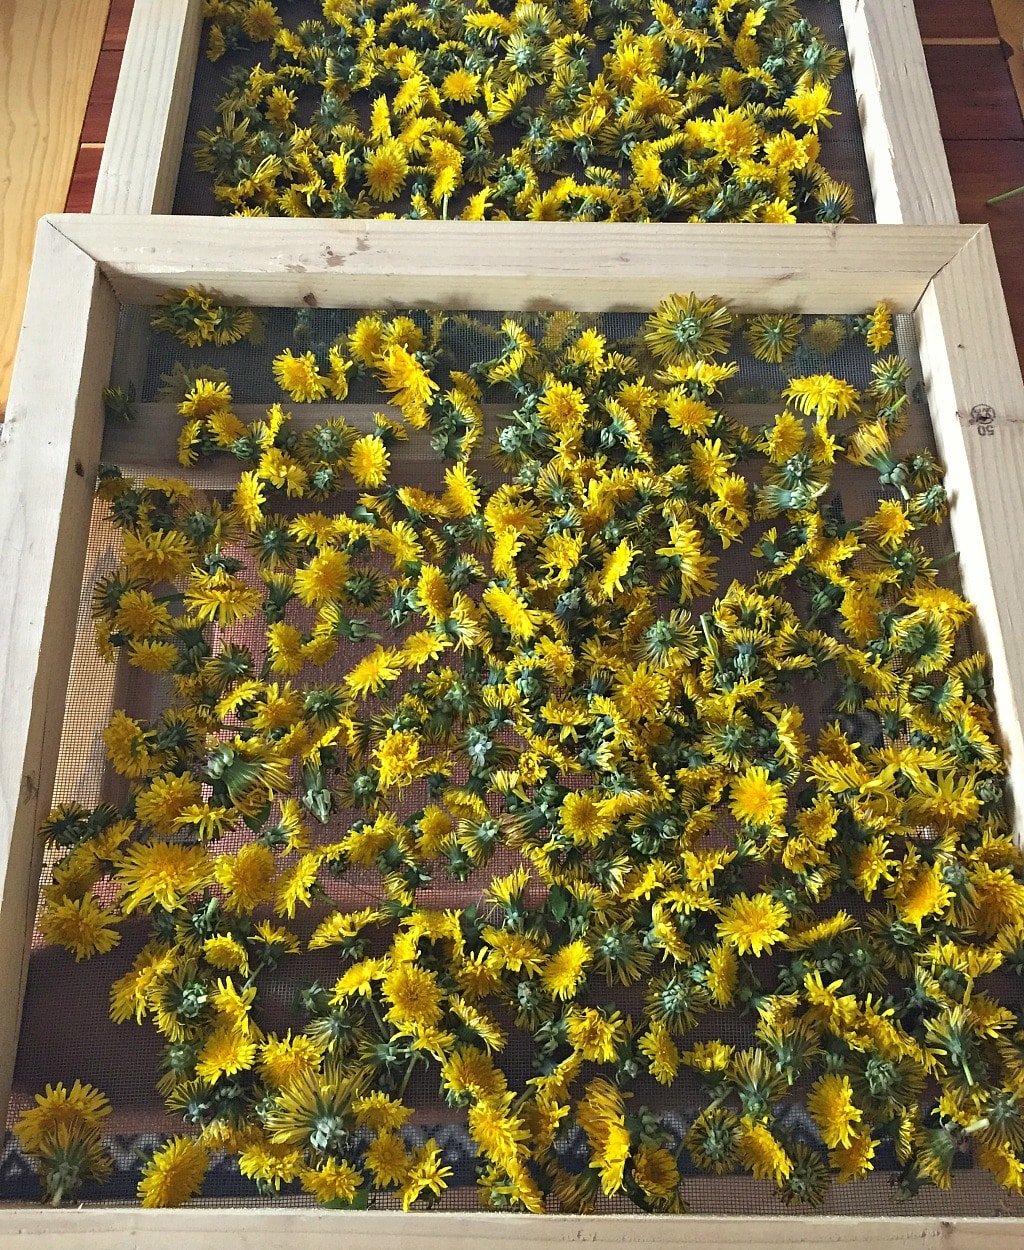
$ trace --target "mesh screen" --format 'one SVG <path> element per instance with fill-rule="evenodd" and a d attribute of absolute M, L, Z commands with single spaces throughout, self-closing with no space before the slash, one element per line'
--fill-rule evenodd
<path fill-rule="evenodd" d="M 77 965 L 68 953 L 34 936 L 8 1127 L 47 1082 L 85 1080 L 106 1091 L 114 1107 L 107 1134 L 116 1167 L 111 1182 L 83 1193 L 86 1202 L 133 1201 L 142 1162 L 151 1148 L 181 1128 L 156 1092 L 163 1042 L 151 1025 L 113 1025 L 107 1017 L 108 986 L 127 970 L 148 936 L 145 918 L 122 927 L 122 944 L 110 954 Z M 99 659 L 92 638 L 89 602 L 94 581 L 117 564 L 118 533 L 98 503 L 92 518 L 54 803 L 118 801 L 122 782 L 108 767 L 100 735 L 115 707 L 145 721 L 167 702 L 166 681 Z M 269 366 L 282 347 L 322 350 L 360 314 L 325 310 L 262 310 L 262 341 L 194 351 L 148 329 L 148 309 L 123 312 L 115 378 L 132 382 L 143 404 L 155 401 L 180 370 L 203 364 L 228 371 L 236 402 L 266 405 L 281 399 Z M 898 1197 L 892 1185 L 897 1161 L 880 1153 L 874 1174 L 865 1181 L 831 1188 L 823 1210 L 831 1215 L 1024 1215 L 1024 1201 L 1010 1197 L 965 1156 L 958 1164 L 951 1191 L 928 1189 L 912 1199 Z M 406 1134 L 411 1145 L 434 1137 L 453 1173 L 441 1209 L 477 1209 L 476 1152 L 457 1113 L 438 1096 L 436 1074 L 417 1072 L 405 1097 L 417 1114 Z M 694 1213 L 788 1216 L 772 1184 L 737 1175 L 718 1179 L 684 1169 L 682 1194 Z M 304 1018 L 293 1005 L 297 990 L 318 978 L 329 983 L 336 958 L 328 949 L 285 961 L 261 981 L 262 1028 L 301 1030 Z M 778 409 L 773 400 L 786 381 L 783 368 L 754 360 L 737 334 L 731 355 L 741 366 L 726 395 L 725 409 L 758 422 Z M 312 1200 L 297 1192 L 264 1197 L 239 1173 L 236 1160 L 216 1155 L 203 1189 L 203 1203 L 311 1205 Z M 300 912 L 290 927 L 304 939 L 333 906 L 348 910 L 370 905 L 377 897 L 378 873 L 351 869 L 330 887 L 330 900 Z M 445 361 L 453 369 L 488 356 L 500 315 L 484 313 L 450 318 L 445 334 Z M 643 1077 L 637 1084 L 638 1099 L 663 1113 L 665 1125 L 684 1133 L 699 1103 L 700 1085 L 684 1071 L 668 1090 Z M 897 348 L 912 367 L 907 447 L 933 446 L 910 318 L 896 318 Z M 417 896 L 428 908 L 474 904 L 491 877 L 515 867 L 515 853 L 506 851 L 465 882 L 440 881 Z M 867 515 L 879 502 L 873 474 L 848 466 L 836 474 L 832 502 L 850 521 Z M 869 381 L 871 357 L 860 338 L 849 333 L 824 364 L 807 349 L 786 367 L 814 362 L 861 388 Z M 25 1202 L 39 1196 L 33 1168 L 8 1133 L 0 1165 L 0 1201 Z M 703 1017 L 687 1043 L 713 1038 L 749 1045 L 752 1025 L 736 1013 L 717 1011 Z M 812 737 L 830 715 L 835 691 L 807 682 L 797 692 Z M 720 585 L 752 579 L 754 568 L 747 540 L 726 550 L 719 566 Z M 501 1054 L 500 1063 L 513 1088 L 522 1089 L 532 1073 L 525 1035 Z M 641 315 L 613 314 L 591 319 L 609 340 L 625 345 L 641 331 Z M 796 1101 L 779 1118 L 794 1141 L 818 1144 L 818 1129 Z M 593 990 L 589 1001 L 635 1012 L 642 1001 L 642 986 Z M 356 812 L 341 811 L 312 833 L 322 843 L 335 841 Z M 567 1134 L 559 1152 L 578 1168 L 585 1158 L 584 1134 L 577 1128 Z M 213 480 L 202 464 L 184 474 L 196 484 L 224 488 L 232 478 L 230 468 Z M 381 399 L 371 383 L 359 383 L 339 410 Z M 259 647 L 259 633 L 244 623 L 222 632 L 224 639 Z M 948 530 L 927 530 L 936 558 L 953 551 Z M 227 851 L 253 835 L 238 827 L 215 845 L 216 853 Z M 426 802 L 426 787 L 414 785 L 403 798 L 410 813 Z M 348 648 L 337 672 L 327 669 L 326 680 L 338 680 L 361 652 Z M 633 1211 L 626 1198 L 601 1201 L 600 1211 Z M 840 904 L 863 917 L 864 901 L 843 898 Z M 513 1014 L 494 1011 L 500 1025 L 510 1026 Z M 956 561 L 943 565 L 954 586 Z M 878 730 L 865 722 L 857 728 L 866 735 Z M 420 468 L 409 480 L 425 486 Z M 40 884 L 50 880 L 51 856 Z M 375 1206 L 394 1205 L 397 1200 L 377 1199 Z M 241 546 L 234 554 L 252 559 Z"/>
<path fill-rule="evenodd" d="M 238 65 L 253 66 L 256 56 L 230 52 L 214 64 L 205 57 L 205 35 L 194 81 L 183 152 L 172 211 L 182 215 L 220 215 L 224 210 L 215 198 L 210 175 L 198 171 L 192 155 L 197 135 L 218 117 L 216 107 L 225 92 L 225 79 L 230 70 Z M 873 195 L 865 155 L 852 76 L 848 63 L 832 83 L 833 107 L 840 115 L 831 119 L 832 126 L 821 131 L 821 165 L 834 178 L 851 186 L 854 196 L 854 220 L 867 223 L 875 220 Z M 838 0 L 802 0 L 799 13 L 820 30 L 828 43 L 845 52 L 847 47 Z M 320 0 L 292 0 L 281 12 L 288 26 L 295 28 L 301 21 L 323 18 Z"/>

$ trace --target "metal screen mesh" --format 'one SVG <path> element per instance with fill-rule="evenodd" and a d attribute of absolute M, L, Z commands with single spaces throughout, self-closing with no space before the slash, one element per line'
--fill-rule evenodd
<path fill-rule="evenodd" d="M 107 1134 L 116 1169 L 110 1183 L 84 1192 L 86 1202 L 134 1201 L 141 1164 L 152 1147 L 183 1127 L 167 1113 L 156 1089 L 163 1042 L 151 1025 L 113 1025 L 107 1017 L 108 986 L 127 970 L 148 936 L 143 918 L 122 926 L 122 943 L 111 953 L 77 965 L 69 953 L 34 938 L 8 1127 L 46 1082 L 84 1080 L 106 1091 L 114 1107 Z M 93 646 L 89 602 L 94 580 L 117 564 L 118 534 L 98 503 L 92 520 L 54 802 L 118 800 L 121 781 L 107 766 L 100 734 L 115 707 L 145 720 L 167 704 L 166 681 L 125 667 L 104 665 Z M 318 350 L 352 324 L 359 313 L 322 310 L 262 310 L 262 341 L 190 352 L 168 335 L 148 332 L 148 310 L 128 309 L 123 313 L 119 353 L 121 375 L 129 359 L 146 362 L 131 379 L 142 403 L 154 401 L 178 370 L 202 364 L 227 371 L 237 403 L 269 404 L 282 398 L 270 374 L 273 356 L 284 347 Z M 875 1173 L 866 1180 L 830 1189 L 824 1213 L 852 1215 L 1024 1215 L 1024 1201 L 1010 1197 L 964 1157 L 949 1192 L 929 1188 L 913 1199 L 900 1198 L 892 1186 L 897 1161 L 879 1152 Z M 456 1112 L 439 1097 L 435 1077 L 419 1074 L 406 1095 L 417 1114 L 407 1133 L 411 1145 L 433 1136 L 454 1172 L 440 1209 L 476 1209 L 475 1149 Z M 683 1170 L 682 1195 L 695 1213 L 787 1216 L 801 1212 L 783 1207 L 772 1184 L 740 1176 L 719 1179 Z M 295 991 L 314 979 L 331 977 L 332 952 L 319 950 L 285 962 L 261 981 L 262 1028 L 302 1029 L 303 1016 L 294 1009 Z M 777 410 L 774 401 L 786 380 L 782 367 L 760 363 L 747 353 L 738 334 L 731 355 L 741 365 L 722 407 L 762 420 Z M 313 1200 L 295 1192 L 263 1198 L 227 1156 L 215 1156 L 204 1186 L 203 1203 L 310 1205 Z M 445 361 L 453 369 L 487 357 L 500 314 L 452 315 L 445 331 Z M 904 441 L 909 448 L 933 446 L 910 318 L 896 319 L 896 347 L 911 366 L 911 418 Z M 652 1083 L 637 1087 L 645 1102 L 662 1113 L 666 1125 L 684 1132 L 699 1104 L 699 1084 L 685 1073 L 667 1090 Z M 862 388 L 869 382 L 871 357 L 859 336 L 851 335 L 824 359 L 805 346 L 797 365 L 826 369 Z M 851 521 L 871 513 L 880 498 L 873 473 L 847 465 L 836 474 L 831 502 Z M 428 906 L 461 906 L 477 900 L 492 876 L 516 866 L 513 852 L 502 853 L 466 882 L 437 882 L 419 897 Z M 31 1202 L 39 1196 L 34 1171 L 8 1133 L 0 1165 L 0 1201 Z M 749 1045 L 753 1027 L 736 1013 L 717 1011 L 703 1017 L 691 1040 L 714 1038 Z M 377 873 L 351 870 L 331 888 L 333 906 L 355 909 L 373 902 Z M 811 735 L 830 717 L 834 691 L 808 681 L 797 694 Z M 721 584 L 753 577 L 750 539 L 726 550 L 719 566 Z M 643 324 L 639 313 L 588 318 L 610 341 L 627 345 Z M 531 1074 L 528 1044 L 515 1044 L 514 1036 L 499 1062 L 513 1088 L 522 1089 Z M 817 1144 L 817 1128 L 797 1100 L 779 1118 L 794 1141 Z M 636 1011 L 642 991 L 634 986 L 592 991 L 592 1002 Z M 300 914 L 291 927 L 303 939 L 331 909 L 326 901 Z M 584 1159 L 585 1140 L 577 1127 L 559 1149 L 569 1166 Z M 315 833 L 325 843 L 336 839 L 351 814 L 342 811 Z M 354 386 L 347 403 L 383 402 L 371 381 Z M 949 530 L 931 529 L 932 555 L 944 556 L 953 550 Z M 258 633 L 243 623 L 224 632 L 232 641 L 258 646 Z M 215 846 L 221 853 L 253 835 L 239 827 Z M 404 800 L 410 812 L 423 805 L 425 790 L 412 786 Z M 599 1210 L 627 1212 L 635 1209 L 624 1199 L 603 1200 Z M 839 900 L 856 915 L 865 913 L 863 900 Z M 183 474 L 201 485 L 203 464 Z M 348 649 L 342 671 L 361 654 Z M 955 585 L 955 559 L 944 566 Z"/>

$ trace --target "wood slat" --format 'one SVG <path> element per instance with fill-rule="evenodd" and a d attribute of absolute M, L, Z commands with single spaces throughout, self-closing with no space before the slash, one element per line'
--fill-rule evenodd
<path fill-rule="evenodd" d="M 80 137 L 80 143 L 103 143 L 106 136 L 115 94 L 117 88 L 123 53 L 118 49 L 105 49 L 100 51 Z"/>
<path fill-rule="evenodd" d="M 1004 292 L 1019 354 L 1024 358 L 1024 194 L 993 205 L 987 203 L 988 199 L 1017 186 L 1024 186 L 1024 140 L 982 140 L 948 141 L 947 152 L 956 187 L 958 207 L 962 221 L 987 223 L 991 231 Z"/>
<path fill-rule="evenodd" d="M 957 219 L 953 191 L 945 159 L 926 65 L 911 0 L 841 0 L 842 14 L 867 163 L 871 178 L 876 221 L 886 223 L 925 224 L 955 223 Z"/>
<path fill-rule="evenodd" d="M 151 214 L 171 211 L 183 145 L 193 81 L 197 62 L 202 19 L 202 0 L 135 0 L 121 71 L 122 82 L 110 117 L 105 151 L 98 178 L 94 206 L 95 212 Z"/>
<path fill-rule="evenodd" d="M 104 50 L 123 50 L 126 42 L 133 6 L 134 0 L 111 0 L 109 12 L 103 42 Z"/>
<path fill-rule="evenodd" d="M 972 139 L 1024 139 L 1024 122 L 1019 101 L 1001 48 L 996 46 L 952 46 L 932 45 L 925 48 L 942 135 L 945 140 Z"/>
<path fill-rule="evenodd" d="M 469 1212 L 357 1212 L 226 1208 L 163 1211 L 120 1208 L 70 1210 L 26 1209 L 0 1212 L 0 1238 L 15 1238 L 24 1250 L 167 1250 L 210 1245 L 265 1250 L 301 1245 L 304 1250 L 476 1250 L 482 1244 L 493 1250 L 552 1250 L 584 1243 L 598 1250 L 618 1250 L 641 1244 L 648 1250 L 680 1250 L 680 1246 L 697 1245 L 706 1250 L 916 1250 L 1015 1250 L 1024 1245 L 1024 1222 L 1006 1219 L 948 1219 L 807 1217 L 615 1216 L 538 1216 Z"/>
<path fill-rule="evenodd" d="M 939 455 L 944 465 L 951 502 L 951 526 L 959 554 L 963 591 L 976 607 L 980 642 L 991 659 L 997 721 L 1007 754 L 1014 826 L 1018 841 L 1024 844 L 1024 649 L 1021 645 L 1020 623 L 1024 618 L 1024 581 L 1020 576 L 1019 540 L 1024 466 L 1024 382 L 1014 364 L 1014 346 L 1006 309 L 998 293 L 998 275 L 989 232 L 982 229 L 930 285 L 916 315 L 923 373 Z"/>
<path fill-rule="evenodd" d="M 509 310 L 574 308 L 580 311 L 648 310 L 670 294 L 692 290 L 715 294 L 746 313 L 772 309 L 821 313 L 858 312 L 885 298 L 897 312 L 913 310 L 930 279 L 974 233 L 970 227 L 707 225 L 662 225 L 499 222 L 465 223 L 394 221 L 99 217 L 52 217 L 59 229 L 95 258 L 125 303 L 153 303 L 166 289 L 202 284 L 231 301 L 267 306 L 406 307 Z"/>
<path fill-rule="evenodd" d="M 118 315 L 116 298 L 93 262 L 44 221 L 39 229 L 22 335 L 6 420 L 0 432 L 0 585 L 18 588 L 9 598 L 0 627 L 0 688 L 3 692 L 3 750 L 0 754 L 0 1003 L 0 1122 L 6 1115 L 43 849 L 38 830 L 49 809 L 55 773 L 103 423 L 102 389 L 109 375 Z M 55 332 L 55 294 L 60 293 L 60 332 Z"/>
<path fill-rule="evenodd" d="M 998 31 L 990 0 L 916 0 L 915 8 L 921 35 L 924 40 L 962 37 L 998 37 Z"/>
<path fill-rule="evenodd" d="M 99 167 L 102 157 L 102 146 L 79 147 L 65 206 L 65 211 L 71 213 L 86 213 L 91 210 Z"/>

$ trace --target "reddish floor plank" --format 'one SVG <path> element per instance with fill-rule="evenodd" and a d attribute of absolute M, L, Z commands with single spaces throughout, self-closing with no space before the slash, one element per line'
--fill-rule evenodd
<path fill-rule="evenodd" d="M 123 53 L 119 50 L 109 49 L 101 51 L 80 138 L 80 143 L 102 143 L 106 136 Z"/>
<path fill-rule="evenodd" d="M 112 0 L 104 37 L 103 50 L 123 50 L 127 36 L 134 0 Z"/>
<path fill-rule="evenodd" d="M 101 147 L 79 148 L 64 211 L 87 213 L 91 210 L 99 167 L 103 151 Z"/>
<path fill-rule="evenodd" d="M 998 31 L 990 0 L 915 0 L 915 7 L 922 38 L 927 39 L 965 37 L 969 38 L 998 37 Z"/>
<path fill-rule="evenodd" d="M 925 47 L 925 51 L 943 138 L 949 140 L 1024 138 L 1024 117 L 1000 46 L 963 46 L 933 45 Z"/>
<path fill-rule="evenodd" d="M 964 222 L 980 222 L 990 226 L 1005 294 L 1019 352 L 1024 359 L 1024 194 L 991 206 L 985 202 L 991 197 L 1024 184 L 1024 140 L 977 140 L 946 142 L 947 156 L 955 188 L 959 215 Z"/>

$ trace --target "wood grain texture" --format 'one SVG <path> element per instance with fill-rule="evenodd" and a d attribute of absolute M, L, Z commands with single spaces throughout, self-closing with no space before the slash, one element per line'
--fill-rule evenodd
<path fill-rule="evenodd" d="M 498 310 L 575 308 L 580 311 L 647 310 L 671 293 L 694 290 L 714 293 L 743 311 L 788 310 L 822 313 L 858 312 L 884 297 L 897 312 L 915 308 L 929 280 L 973 235 L 970 227 L 711 225 L 661 225 L 510 222 L 458 223 L 414 221 L 343 221 L 169 217 L 104 217 L 67 215 L 52 218 L 55 226 L 96 259 L 125 303 L 153 303 L 166 289 L 202 284 L 229 301 L 271 306 L 396 307 L 411 306 Z"/>
<path fill-rule="evenodd" d="M 94 144 L 104 143 L 119 78 L 123 52 L 118 49 L 102 49 L 99 55 L 80 136 L 81 143 Z"/>
<path fill-rule="evenodd" d="M 25 315 L 6 419 L 0 433 L 0 584 L 17 588 L 0 623 L 0 688 L 3 692 L 3 750 L 0 756 L 0 1003 L 0 1121 L 5 1115 L 15 1052 L 42 853 L 38 829 L 50 807 L 103 423 L 102 389 L 109 374 L 117 321 L 116 298 L 93 262 L 44 221 L 40 224 Z M 54 334 L 54 309 L 61 308 L 61 333 Z"/>
<path fill-rule="evenodd" d="M 977 38 L 996 36 L 998 32 L 990 0 L 916 0 L 916 13 L 921 35 L 923 40 L 953 38 L 960 36 Z"/>
<path fill-rule="evenodd" d="M 0 286 L 4 298 L 0 315 L 0 412 L 6 402 L 38 217 L 62 209 L 78 148 L 80 133 L 110 0 L 1 0 L 0 5 L 0 151 Z"/>
<path fill-rule="evenodd" d="M 955 203 L 912 0 L 840 0 L 868 167 L 878 223 L 944 224 L 957 222 Z"/>
<path fill-rule="evenodd" d="M 599 1250 L 643 1245 L 649 1250 L 674 1250 L 696 1244 L 707 1250 L 1015 1250 L 1024 1245 L 1024 1222 L 1010 1219 L 866 1219 L 835 1217 L 787 1217 L 537 1216 L 490 1213 L 357 1213 L 235 1208 L 153 1211 L 128 1208 L 60 1210 L 22 1209 L 0 1211 L 0 1240 L 30 1250 L 160 1250 L 217 1245 L 248 1250 L 278 1250 L 299 1245 L 308 1250 L 465 1250 L 485 1244 L 493 1250 L 552 1250 L 584 1243 Z"/>
<path fill-rule="evenodd" d="M 91 210 L 99 167 L 102 157 L 102 145 L 79 148 L 65 205 L 64 211 L 74 213 L 86 213 Z"/>
<path fill-rule="evenodd" d="M 171 210 L 183 145 L 202 26 L 202 0 L 135 0 L 116 96 L 106 132 L 105 149 L 97 181 L 93 211 L 103 213 L 163 213 Z"/>
<path fill-rule="evenodd" d="M 993 139 L 1016 139 L 1024 137 L 1024 117 L 1003 52 L 999 46 L 954 46 L 930 45 L 925 50 L 942 136 L 947 140 L 978 138 Z"/>
<path fill-rule="evenodd" d="M 1024 390 L 1006 309 L 1000 294 L 995 257 L 988 229 L 982 229 L 930 285 L 916 314 L 922 364 L 938 452 L 946 470 L 946 483 L 951 499 L 951 527 L 959 555 L 964 592 L 977 608 L 978 640 L 990 657 L 994 685 L 996 718 L 1007 757 L 1012 815 L 1016 839 L 1024 845 L 1024 652 L 1019 625 L 1024 618 L 1024 582 L 1020 575 L 1019 541 L 1024 461 Z M 984 416 L 994 412 L 990 430 Z"/>
<path fill-rule="evenodd" d="M 126 42 L 133 6 L 134 0 L 111 0 L 107 22 L 102 45 L 104 50 L 123 50 Z"/>
<path fill-rule="evenodd" d="M 1011 188 L 1024 185 L 1024 140 L 978 140 L 948 141 L 947 153 L 956 188 L 959 211 L 962 221 L 985 223 L 990 228 L 1009 314 L 1019 352 L 1024 356 L 1024 194 L 989 206 L 988 199 Z"/>

